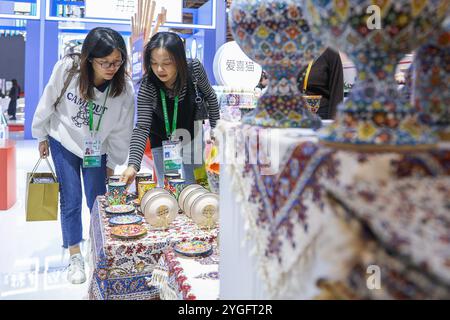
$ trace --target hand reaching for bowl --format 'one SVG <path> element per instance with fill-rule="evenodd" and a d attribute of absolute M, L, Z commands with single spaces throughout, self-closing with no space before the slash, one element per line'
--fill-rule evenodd
<path fill-rule="evenodd" d="M 128 186 L 129 185 L 133 182 L 135 178 L 137 173 L 136 169 L 132 166 L 129 166 L 122 174 L 120 180 L 122 182 L 126 182 Z"/>

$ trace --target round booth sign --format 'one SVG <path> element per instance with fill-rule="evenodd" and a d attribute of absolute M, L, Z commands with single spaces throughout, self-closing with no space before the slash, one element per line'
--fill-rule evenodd
<path fill-rule="evenodd" d="M 220 47 L 215 56 L 213 64 L 214 66 L 213 70 L 215 78 L 218 84 L 223 86 L 249 88 L 253 89 L 258 85 L 262 72 L 261 66 L 249 58 L 241 49 L 235 41 L 225 43 L 225 44 Z"/>

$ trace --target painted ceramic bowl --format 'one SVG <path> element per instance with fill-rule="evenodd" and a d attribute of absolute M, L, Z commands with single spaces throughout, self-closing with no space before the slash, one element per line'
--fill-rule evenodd
<path fill-rule="evenodd" d="M 172 192 L 172 193 L 177 200 L 181 192 L 185 187 L 186 185 L 186 181 L 183 179 L 172 179 L 168 181 L 169 185 L 169 191 Z"/>
<path fill-rule="evenodd" d="M 138 189 L 139 201 L 141 201 L 143 196 L 150 190 L 151 190 L 157 187 L 157 183 L 155 181 L 149 180 L 141 180 L 140 182 L 139 180 Z"/>
<path fill-rule="evenodd" d="M 320 102 L 322 97 L 321 95 L 303 95 L 302 97 L 304 101 L 306 106 L 310 112 L 315 113 L 319 110 L 320 106 Z"/>
<path fill-rule="evenodd" d="M 305 18 L 304 8 L 300 1 L 292 0 L 234 0 L 231 6 L 229 15 L 231 30 L 236 41 L 244 52 L 253 60 L 262 66 L 268 75 L 269 81 L 267 90 L 263 96 L 259 98 L 256 109 L 243 117 L 242 122 L 250 124 L 271 127 L 286 127 L 319 128 L 321 124 L 320 118 L 308 111 L 304 104 L 297 86 L 298 75 L 303 73 L 310 61 L 314 59 L 322 47 L 320 39 L 312 33 L 311 28 Z"/>
<path fill-rule="evenodd" d="M 423 122 L 414 106 L 403 98 L 397 89 L 394 75 L 397 64 L 403 56 L 424 43 L 439 25 L 445 16 L 449 5 L 448 0 L 415 1 L 411 0 L 385 1 L 378 1 L 374 4 L 373 0 L 347 0 L 343 1 L 321 0 L 304 0 L 305 7 L 309 13 L 307 17 L 314 29 L 325 42 L 346 53 L 353 61 L 358 71 L 358 77 L 347 101 L 339 106 L 335 122 L 319 133 L 322 142 L 338 147 L 350 147 L 355 144 L 360 148 L 368 147 L 381 151 L 430 148 L 436 140 L 427 124 Z"/>
<path fill-rule="evenodd" d="M 125 205 L 127 201 L 126 196 L 127 198 L 126 189 L 126 183 L 124 182 L 112 182 L 108 184 L 108 195 L 107 197 L 109 205 Z"/>
<path fill-rule="evenodd" d="M 164 174 L 164 188 L 169 189 L 169 181 L 173 179 L 179 179 L 181 178 L 181 174 L 177 173 L 168 173 Z"/>
<path fill-rule="evenodd" d="M 139 182 L 144 181 L 152 181 L 152 174 L 150 173 L 138 173 L 135 178 L 135 186 L 138 199 L 142 199 L 143 194 L 140 194 L 139 191 Z"/>

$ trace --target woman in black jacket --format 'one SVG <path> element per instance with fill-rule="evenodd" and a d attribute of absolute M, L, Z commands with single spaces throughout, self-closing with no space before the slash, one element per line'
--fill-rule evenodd
<path fill-rule="evenodd" d="M 16 116 L 17 100 L 19 98 L 20 92 L 20 88 L 16 79 L 12 79 L 12 87 L 9 92 L 9 96 L 10 100 L 8 108 L 8 115 L 10 116 L 9 120 L 16 120 Z"/>
<path fill-rule="evenodd" d="M 153 36 L 144 49 L 144 68 L 146 72 L 140 87 L 137 100 L 137 122 L 132 135 L 130 146 L 128 167 L 122 174 L 122 180 L 130 184 L 134 181 L 135 176 L 140 169 L 147 139 L 149 136 L 159 186 L 163 186 L 164 173 L 176 171 L 182 169 L 183 177 L 188 185 L 195 182 L 193 171 L 196 165 L 201 164 L 203 156 L 202 137 L 202 128 L 195 101 L 196 97 L 202 96 L 207 106 L 208 111 L 207 116 L 213 129 L 220 116 L 218 103 L 216 95 L 209 82 L 205 71 L 201 63 L 197 60 L 187 61 L 184 45 L 181 39 L 177 34 L 170 32 L 159 32 Z M 172 151 L 181 146 L 183 147 L 182 156 L 178 157 L 172 163 L 169 161 L 176 152 Z M 197 95 L 193 81 L 197 82 L 198 95 Z"/>
<path fill-rule="evenodd" d="M 337 110 L 337 106 L 343 101 L 344 93 L 344 86 L 343 65 L 339 53 L 329 48 L 327 48 L 313 63 L 308 77 L 300 77 L 299 86 L 303 92 L 306 84 L 306 95 L 321 95 L 320 107 L 317 113 L 322 119 L 334 119 Z"/>

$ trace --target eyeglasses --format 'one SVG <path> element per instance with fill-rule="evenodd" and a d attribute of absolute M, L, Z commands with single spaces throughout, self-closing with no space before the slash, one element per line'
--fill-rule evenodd
<path fill-rule="evenodd" d="M 110 62 L 102 62 L 102 63 L 95 60 L 90 60 L 93 61 L 100 65 L 101 68 L 106 70 L 112 67 L 116 68 L 116 69 L 120 67 L 124 62 L 123 60 L 118 62 L 108 63 Z"/>

